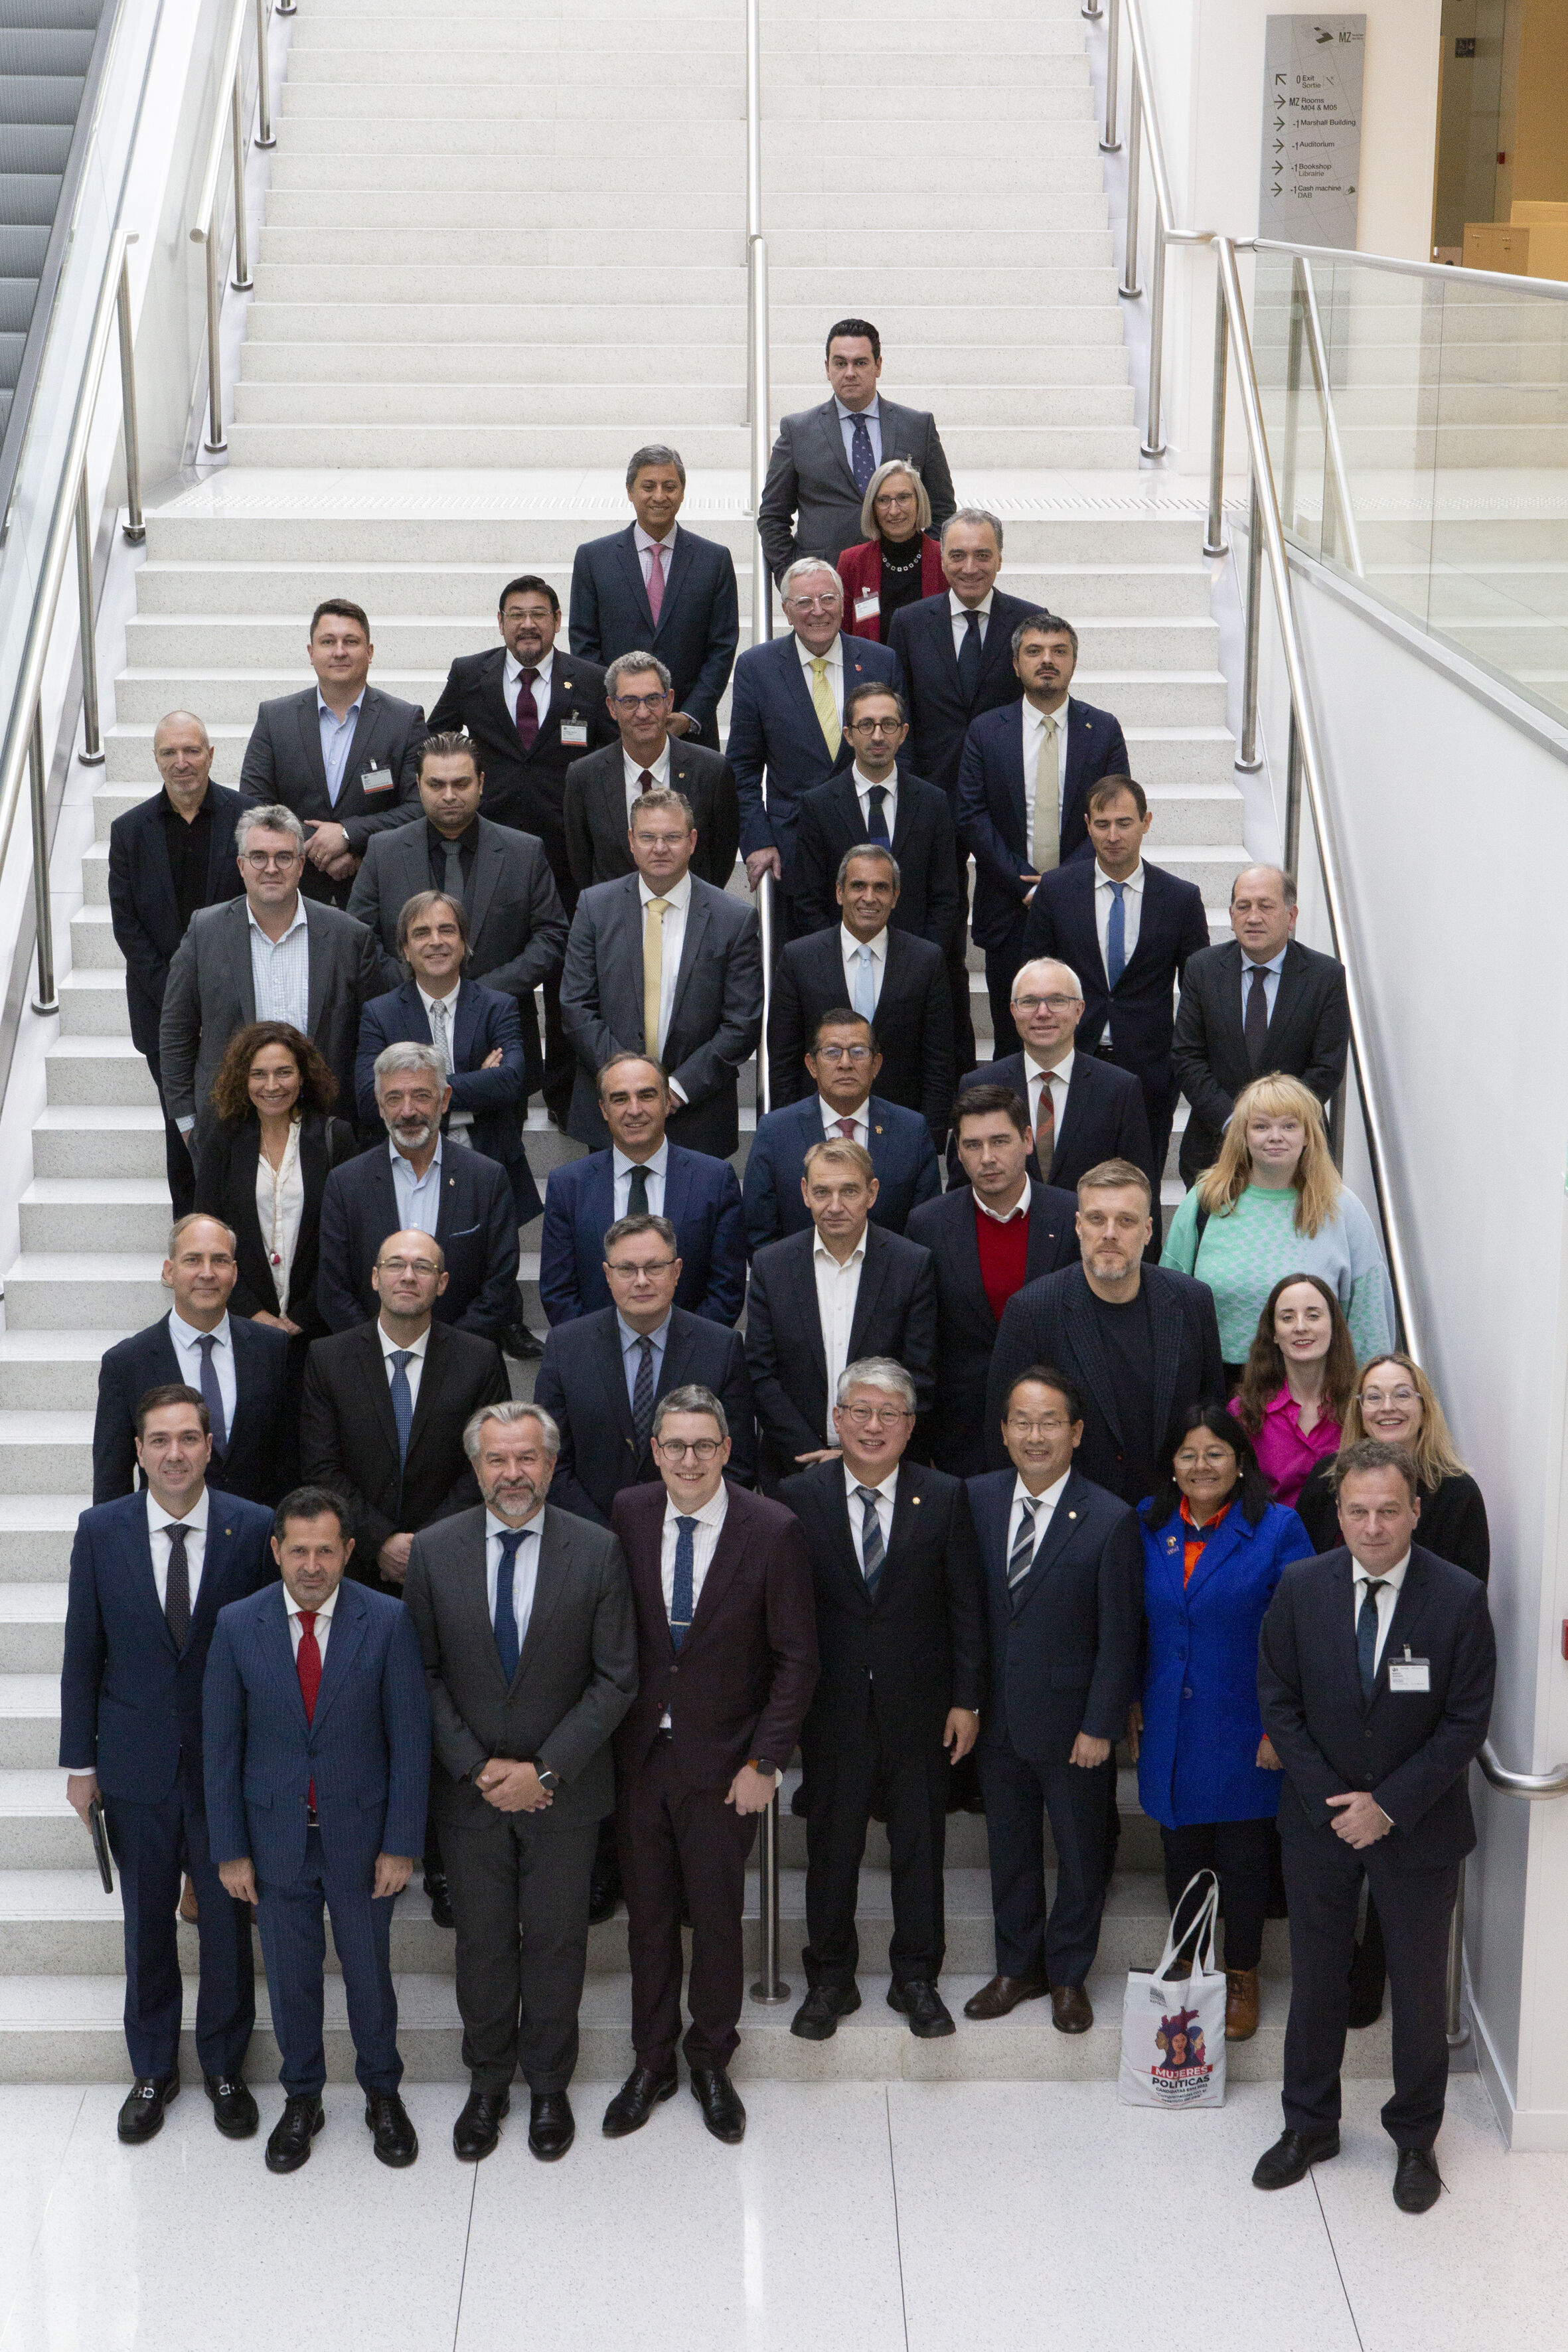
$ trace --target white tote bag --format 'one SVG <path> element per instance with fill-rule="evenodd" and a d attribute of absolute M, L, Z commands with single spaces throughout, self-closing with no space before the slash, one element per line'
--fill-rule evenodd
<path fill-rule="evenodd" d="M 1226 1977 L 1215 1969 L 1214 1947 L 1219 1899 L 1218 1881 L 1212 1870 L 1195 1874 L 1177 1906 L 1161 1958 L 1153 1972 L 1130 1971 L 1124 1997 L 1119 2095 L 1122 2103 L 1154 2108 L 1184 2109 L 1223 2105 L 1226 2082 Z M 1207 1879 L 1207 1892 L 1182 1937 L 1183 1947 L 1191 1946 L 1196 1930 L 1191 1974 L 1183 1979 L 1168 1975 L 1176 1955 L 1175 1923 L 1193 1891 Z"/>

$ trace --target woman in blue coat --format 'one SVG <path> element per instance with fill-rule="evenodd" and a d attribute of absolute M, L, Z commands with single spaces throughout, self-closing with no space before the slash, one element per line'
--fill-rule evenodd
<path fill-rule="evenodd" d="M 1279 1762 L 1262 1728 L 1258 1696 L 1258 1650 L 1260 1623 L 1286 1564 L 1314 1550 L 1295 1511 L 1272 1502 L 1248 1433 L 1222 1403 L 1189 1410 L 1169 1456 L 1169 1475 L 1141 1509 L 1145 1559 L 1146 1666 L 1142 1704 L 1134 1703 L 1131 1726 L 1143 1811 L 1161 1824 L 1168 1900 L 1173 1911 L 1194 1872 L 1208 1868 L 1218 1875 L 1225 1918 L 1227 2041 L 1251 2038 L 1258 2021 L 1258 1971 L 1269 1892 L 1271 1842 L 1279 1793 Z"/>

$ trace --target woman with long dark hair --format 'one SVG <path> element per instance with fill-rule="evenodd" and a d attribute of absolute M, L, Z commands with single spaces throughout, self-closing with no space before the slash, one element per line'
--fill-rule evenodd
<path fill-rule="evenodd" d="M 1277 1501 L 1292 1507 L 1316 1463 L 1337 1451 L 1356 1379 L 1355 1349 L 1344 1314 L 1330 1284 L 1318 1274 L 1292 1274 L 1277 1282 L 1266 1299 L 1231 1410 L 1247 1430 Z"/>

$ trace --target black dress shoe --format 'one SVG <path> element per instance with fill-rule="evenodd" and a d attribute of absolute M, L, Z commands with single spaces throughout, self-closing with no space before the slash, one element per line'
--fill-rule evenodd
<path fill-rule="evenodd" d="M 1300 2182 L 1314 2164 L 1332 2158 L 1340 2153 L 1340 2136 L 1337 2127 L 1325 2134 L 1306 2134 L 1288 2128 L 1258 2162 L 1252 2176 L 1253 2186 L 1267 2190 L 1278 2189 Z"/>
<path fill-rule="evenodd" d="M 491 2153 L 499 2143 L 500 2124 L 510 2112 L 510 2091 L 494 2092 L 473 2090 L 453 2127 L 453 2149 L 459 2161 L 478 2162 Z"/>
<path fill-rule="evenodd" d="M 301 2168 L 310 2158 L 312 2138 L 323 2128 L 324 2113 L 320 2095 L 288 2095 L 284 2110 L 268 2140 L 265 2159 L 268 2170 L 276 2174 L 289 2174 Z"/>
<path fill-rule="evenodd" d="M 373 2135 L 374 2151 L 377 2159 L 393 2168 L 401 2168 L 414 2164 L 418 2155 L 417 2137 L 398 2094 L 367 2092 L 363 2120 Z"/>
<path fill-rule="evenodd" d="M 622 1899 L 623 1888 L 618 1872 L 595 1869 L 590 1883 L 588 1918 L 590 1925 L 603 1924 L 613 1917 Z"/>
<path fill-rule="evenodd" d="M 1443 2186 L 1435 2156 L 1431 2150 L 1418 2149 L 1399 2150 L 1393 2192 L 1394 2204 L 1404 2212 L 1416 2214 L 1429 2210 L 1438 2201 Z"/>
<path fill-rule="evenodd" d="M 574 2137 L 574 2118 L 567 2093 L 563 2091 L 531 2095 L 528 2144 L 532 2154 L 542 2161 L 557 2161 L 571 2148 Z"/>
<path fill-rule="evenodd" d="M 162 2128 L 165 2107 L 179 2095 L 180 2080 L 177 2071 L 163 2078 L 136 2078 L 120 2110 L 117 2124 L 118 2138 L 126 2145 L 141 2145 L 153 2137 Z"/>
<path fill-rule="evenodd" d="M 805 1790 L 804 1783 L 798 1783 L 792 1793 L 789 1808 L 792 1816 L 804 1819 L 807 1811 Z"/>
<path fill-rule="evenodd" d="M 637 2064 L 605 2111 L 602 2126 L 604 2136 L 613 2138 L 625 2137 L 643 2127 L 656 2105 L 673 2097 L 679 2087 L 679 2072 L 673 2062 L 665 2072 Z"/>
<path fill-rule="evenodd" d="M 423 1889 L 430 1902 L 432 1921 L 439 1927 L 448 1930 L 455 1929 L 455 1916 L 451 1903 L 448 1882 L 445 1873 L 428 1872 L 424 1875 Z"/>
<path fill-rule="evenodd" d="M 253 2137 L 258 2127 L 258 2112 L 255 2099 L 243 2081 L 204 2074 L 204 2087 L 214 2110 L 214 2117 L 217 2129 L 227 2138 L 237 2140 Z"/>
<path fill-rule="evenodd" d="M 791 2032 L 798 2037 L 819 2042 L 833 2038 L 839 2018 L 852 2013 L 861 2006 L 861 1998 L 857 1986 L 852 1982 L 847 1986 L 836 1987 L 823 1983 L 811 1988 L 792 2021 Z"/>
<path fill-rule="evenodd" d="M 907 2017 L 912 2034 L 922 2039 L 942 2038 L 955 2033 L 955 2022 L 939 1996 L 934 1983 L 921 1979 L 890 1983 L 887 1998 L 889 2006 Z"/>
<path fill-rule="evenodd" d="M 543 1352 L 543 1344 L 521 1319 L 510 1327 L 504 1335 L 501 1344 L 503 1354 L 518 1360 L 530 1360 L 541 1358 Z"/>
<path fill-rule="evenodd" d="M 710 2135 L 728 2145 L 738 2145 L 745 2135 L 746 2111 L 724 2068 L 691 2068 L 690 2088 L 701 2107 L 706 2126 Z"/>

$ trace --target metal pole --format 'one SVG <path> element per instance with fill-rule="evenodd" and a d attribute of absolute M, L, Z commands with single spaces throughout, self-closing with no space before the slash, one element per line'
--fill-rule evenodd
<path fill-rule="evenodd" d="M 85 465 L 79 481 L 75 517 L 83 707 L 83 746 L 78 757 L 81 765 L 102 765 L 105 755 L 101 744 L 94 623 L 91 530 Z"/>
<path fill-rule="evenodd" d="M 759 0 L 748 0 L 747 17 L 747 233 L 749 240 L 762 235 L 762 142 L 761 125 Z"/>
<path fill-rule="evenodd" d="M 762 1815 L 759 1845 L 759 1874 L 762 1977 L 751 1988 L 751 1998 L 761 2004 L 778 2004 L 789 1999 L 791 1988 L 781 1979 L 779 1966 L 780 1933 L 779 1875 L 779 1796 L 777 1791 Z"/>
<path fill-rule="evenodd" d="M 1262 536 L 1259 502 L 1255 477 L 1251 484 L 1248 518 L 1247 563 L 1245 597 L 1243 701 L 1241 746 L 1235 766 L 1240 772 L 1256 773 L 1263 765 L 1257 748 Z"/>
<path fill-rule="evenodd" d="M 277 14 L 281 16 L 290 16 L 297 12 L 297 0 L 277 0 Z"/>
<path fill-rule="evenodd" d="M 766 642 L 773 635 L 772 577 L 756 521 L 771 452 L 769 435 L 770 394 L 767 249 L 764 239 L 758 236 L 749 243 L 752 373 L 751 420 L 751 501 L 753 519 L 753 609 L 752 623 L 753 643 Z"/>
<path fill-rule="evenodd" d="M 1447 1975 L 1447 2040 L 1450 2049 L 1463 2046 L 1469 2037 L 1461 2012 L 1463 1977 L 1463 1942 L 1466 1882 L 1465 1863 L 1460 1860 L 1458 1890 L 1450 1924 Z"/>
<path fill-rule="evenodd" d="M 1127 299 L 1136 299 L 1142 291 L 1137 281 L 1138 256 L 1139 205 L 1142 138 L 1142 86 L 1135 54 L 1131 70 L 1129 110 L 1127 206 L 1126 213 L 1124 266 L 1119 294 Z"/>
<path fill-rule="evenodd" d="M 29 758 L 37 977 L 37 992 L 32 1001 L 32 1010 L 47 1018 L 59 1013 L 56 987 L 48 866 L 47 784 L 40 707 L 35 703 L 29 743 Z"/>
<path fill-rule="evenodd" d="M 1165 454 L 1160 430 L 1163 391 L 1163 342 L 1165 273 L 1165 236 L 1156 201 L 1156 214 L 1153 230 L 1147 414 L 1145 438 L 1140 452 L 1144 458 L 1156 459 Z"/>
<path fill-rule="evenodd" d="M 1283 857 L 1287 870 L 1294 874 L 1299 870 L 1300 838 L 1301 781 L 1300 735 L 1293 709 L 1289 721 L 1285 815 L 1283 832 Z"/>
<path fill-rule="evenodd" d="M 1083 17 L 1090 21 L 1098 21 L 1102 14 L 1098 0 L 1084 0 L 1084 4 L 1079 11 Z"/>
<path fill-rule="evenodd" d="M 1209 502 L 1204 553 L 1211 558 L 1226 552 L 1223 517 L 1226 408 L 1228 372 L 1228 331 L 1223 288 L 1216 278 L 1213 380 L 1211 400 L 1211 435 Z"/>
<path fill-rule="evenodd" d="M 1107 22 L 1105 119 L 1104 135 L 1100 142 L 1100 152 L 1110 153 L 1121 152 L 1121 142 L 1117 135 L 1121 0 L 1110 0 Z"/>
<path fill-rule="evenodd" d="M 232 283 L 236 291 L 250 291 L 254 284 L 248 269 L 245 183 L 245 137 L 242 124 L 239 75 L 237 71 L 231 95 L 231 120 L 235 194 L 235 275 Z"/>
<path fill-rule="evenodd" d="M 227 441 L 223 430 L 223 401 L 220 321 L 222 298 L 216 247 L 217 220 L 216 205 L 205 236 L 207 331 L 209 379 L 209 426 L 205 446 L 216 454 L 226 450 Z"/>
<path fill-rule="evenodd" d="M 1331 383 L 1329 362 L 1313 275 L 1310 262 L 1299 257 L 1297 263 L 1303 300 L 1303 321 L 1320 404 L 1338 521 L 1337 536 L 1342 542 L 1342 558 L 1356 577 L 1363 577 L 1363 567 Z M 1324 552 L 1329 551 L 1326 527 Z"/>
<path fill-rule="evenodd" d="M 256 14 L 258 72 L 257 147 L 270 150 L 277 143 L 272 127 L 268 58 L 268 0 L 256 0 Z"/>
<path fill-rule="evenodd" d="M 135 545 L 145 541 L 145 529 L 142 505 L 138 419 L 128 264 L 128 256 L 122 259 L 117 299 L 120 359 L 122 395 L 122 425 L 127 498 L 127 520 L 122 528 L 125 539 Z"/>

